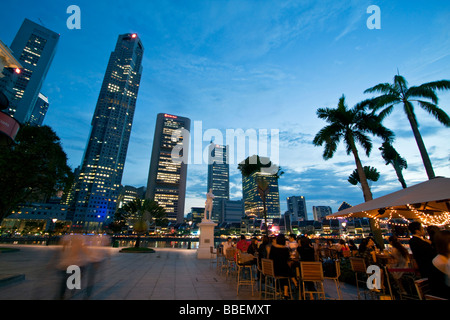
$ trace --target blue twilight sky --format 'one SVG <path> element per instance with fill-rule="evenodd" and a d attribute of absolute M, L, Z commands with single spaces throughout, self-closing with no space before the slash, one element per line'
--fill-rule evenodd
<path fill-rule="evenodd" d="M 285 172 L 279 182 L 282 213 L 286 210 L 286 196 L 305 195 L 310 218 L 313 205 L 330 205 L 335 212 L 344 200 L 354 205 L 364 201 L 361 189 L 346 182 L 355 167 L 353 156 L 347 156 L 342 143 L 333 159 L 326 161 L 322 159 L 323 148 L 312 146 L 312 139 L 325 124 L 315 113 L 318 107 L 335 107 L 341 95 L 345 94 L 349 107 L 370 96 L 363 93 L 365 89 L 382 82 L 391 82 L 398 69 L 411 85 L 450 78 L 450 1 L 363 1 L 199 0 L 72 1 L 36 0 L 6 1 L 2 2 L 2 18 L 0 22 L 0 39 L 9 46 L 25 17 L 61 34 L 56 55 L 41 92 L 50 98 L 50 107 L 44 123 L 52 127 L 60 137 L 72 168 L 80 165 L 90 129 L 90 124 L 109 57 L 119 34 L 137 32 L 145 46 L 144 68 L 122 185 L 146 186 L 157 113 L 169 113 L 189 117 L 198 130 L 218 129 L 225 135 L 227 129 L 279 130 L 279 163 Z M 396 133 L 395 147 L 408 162 L 408 168 L 404 173 L 407 184 L 412 185 L 427 179 L 410 127 L 402 111 L 399 107 L 384 123 Z M 420 128 L 437 175 L 450 177 L 450 131 L 417 107 Z M 361 152 L 362 164 L 376 167 L 381 173 L 381 179 L 371 186 L 375 198 L 401 188 L 392 168 L 384 164 L 379 151 L 380 141 L 373 138 L 374 146 L 370 159 Z M 193 206 L 203 206 L 206 192 L 206 164 L 189 165 L 188 174 L 186 213 Z M 69 5 L 78 5 L 81 10 L 81 30 L 69 30 L 65 24 L 69 16 L 66 12 Z M 240 199 L 242 195 L 241 177 L 234 163 L 230 169 L 231 199 Z M 376 4 L 381 10 L 381 29 L 368 29 L 366 22 L 371 15 L 366 8 Z M 450 114 L 450 93 L 439 93 L 441 107 Z M 196 144 L 190 154 L 197 156 L 204 146 Z"/>

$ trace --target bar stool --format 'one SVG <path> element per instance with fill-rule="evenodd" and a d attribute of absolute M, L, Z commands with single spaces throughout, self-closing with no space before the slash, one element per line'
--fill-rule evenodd
<path fill-rule="evenodd" d="M 262 272 L 265 278 L 265 287 L 264 291 L 265 293 L 265 297 L 267 297 L 268 293 L 273 295 L 275 300 L 279 294 L 281 298 L 281 294 L 282 293 L 278 292 L 278 288 L 280 280 L 287 280 L 289 288 L 289 293 L 292 300 L 292 293 L 290 281 L 289 277 L 280 276 L 276 276 L 274 272 L 274 267 L 272 259 L 261 259 L 262 268 Z M 268 289 L 272 289 L 273 293 L 268 292 Z"/>
<path fill-rule="evenodd" d="M 325 293 L 323 283 L 324 280 L 322 264 L 321 262 L 312 262 L 300 261 L 301 276 L 302 286 L 303 297 L 304 301 L 306 298 L 306 293 L 310 293 L 311 297 L 313 293 L 318 294 L 319 298 L 321 295 L 324 300 L 325 298 Z M 305 286 L 305 282 L 313 282 L 320 287 L 316 290 L 307 290 Z"/>
<path fill-rule="evenodd" d="M 250 285 L 252 289 L 252 296 L 254 295 L 254 291 L 253 284 L 254 286 L 253 275 L 253 264 L 247 263 L 241 263 L 240 258 L 241 254 L 241 250 L 237 250 L 236 261 L 236 265 L 238 269 L 237 272 L 237 295 L 239 295 L 239 287 L 242 286 Z M 249 270 L 250 279 L 246 279 L 242 276 L 245 274 L 245 270 Z"/>
<path fill-rule="evenodd" d="M 325 277 L 324 275 L 324 279 L 333 280 L 335 283 L 338 296 L 338 300 L 342 300 L 340 286 L 339 278 L 341 274 L 340 267 L 340 263 L 339 259 L 334 261 L 335 265 L 336 275 L 333 277 Z"/>

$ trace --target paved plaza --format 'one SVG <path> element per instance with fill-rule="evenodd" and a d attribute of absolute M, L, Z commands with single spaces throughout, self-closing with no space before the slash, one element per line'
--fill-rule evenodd
<path fill-rule="evenodd" d="M 121 253 L 119 248 L 106 247 L 94 250 L 102 250 L 108 257 L 95 274 L 95 282 L 89 300 L 262 300 L 256 285 L 253 296 L 250 287 L 241 287 L 238 296 L 236 289 L 236 277 L 227 277 L 217 272 L 216 265 L 209 260 L 199 260 L 196 256 L 196 249 L 157 248 L 154 253 Z M 0 247 L 21 249 L 14 252 L 0 253 L 0 300 L 52 300 L 58 297 L 57 293 L 62 282 L 61 274 L 54 267 L 62 246 L 22 245 L 2 245 Z M 83 300 L 87 298 L 84 288 L 86 281 L 82 271 L 82 290 L 67 290 L 65 300 Z M 356 288 L 341 282 L 342 295 L 344 300 L 357 300 Z M 325 280 L 325 290 L 329 299 L 335 299 L 337 295 L 334 282 Z"/>

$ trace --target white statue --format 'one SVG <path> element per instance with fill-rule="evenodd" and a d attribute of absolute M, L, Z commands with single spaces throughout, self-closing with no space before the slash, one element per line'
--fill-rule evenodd
<path fill-rule="evenodd" d="M 211 220 L 212 211 L 213 205 L 213 200 L 215 197 L 211 189 L 210 188 L 209 193 L 206 194 L 207 199 L 205 203 L 205 207 L 204 218 L 206 220 Z M 208 216 L 208 211 L 209 213 L 209 219 Z"/>

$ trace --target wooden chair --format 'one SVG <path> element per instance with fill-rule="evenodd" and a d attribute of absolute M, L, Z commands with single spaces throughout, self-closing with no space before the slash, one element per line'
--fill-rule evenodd
<path fill-rule="evenodd" d="M 239 295 L 239 287 L 241 286 L 250 285 L 252 289 L 252 296 L 254 295 L 254 291 L 253 270 L 253 264 L 245 264 L 240 261 L 241 251 L 237 250 L 236 254 L 237 254 L 236 264 L 238 269 L 237 270 L 237 295 Z M 246 272 L 245 271 L 247 268 L 249 272 L 250 279 L 246 279 L 241 275 Z"/>
<path fill-rule="evenodd" d="M 447 301 L 449 300 L 444 298 L 438 297 L 433 295 L 425 294 L 425 300 L 442 300 Z"/>
<path fill-rule="evenodd" d="M 278 290 L 280 280 L 286 279 L 288 283 L 290 295 L 292 299 L 292 293 L 290 281 L 289 277 L 276 276 L 274 272 L 274 267 L 272 259 L 261 259 L 262 271 L 265 278 L 265 288 L 264 290 L 266 299 L 268 294 L 273 294 L 275 300 L 279 294 L 281 298 L 281 294 Z M 268 289 L 272 289 L 272 293 L 268 292 Z"/>
<path fill-rule="evenodd" d="M 311 262 L 301 261 L 300 264 L 301 276 L 303 299 L 306 299 L 306 293 L 310 293 L 311 297 L 313 293 L 317 293 L 319 297 L 322 296 L 325 300 L 325 293 L 323 284 L 324 278 L 322 264 L 321 262 Z M 315 291 L 307 290 L 305 286 L 305 282 L 312 282 L 316 284 L 319 288 Z"/>
<path fill-rule="evenodd" d="M 417 292 L 419 300 L 425 300 L 425 295 L 430 291 L 428 278 L 423 278 L 421 279 L 415 280 L 414 282 Z"/>
<path fill-rule="evenodd" d="M 335 260 L 334 263 L 335 263 L 336 275 L 333 277 L 325 277 L 324 275 L 324 279 L 333 280 L 335 283 L 338 296 L 338 300 L 342 300 L 339 278 L 341 274 L 340 267 L 340 262 L 339 260 Z"/>
<path fill-rule="evenodd" d="M 359 283 L 363 284 L 364 289 L 367 285 L 366 281 L 367 279 L 367 270 L 366 266 L 365 261 L 363 258 L 355 257 L 350 257 L 351 268 L 355 275 L 356 283 L 357 290 L 358 300 L 360 300 L 360 292 Z M 366 297 L 366 290 L 364 290 L 365 299 Z"/>

